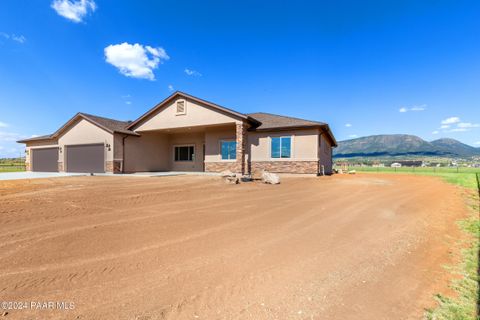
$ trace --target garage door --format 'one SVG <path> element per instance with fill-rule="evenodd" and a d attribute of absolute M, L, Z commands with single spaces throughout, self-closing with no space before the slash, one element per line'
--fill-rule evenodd
<path fill-rule="evenodd" d="M 67 172 L 92 173 L 101 173 L 105 172 L 104 149 L 104 144 L 90 144 L 86 145 L 74 145 L 66 146 L 66 168 Z"/>
<path fill-rule="evenodd" d="M 32 171 L 41 172 L 58 172 L 58 148 L 54 147 L 56 148 L 51 148 L 31 149 L 32 155 Z"/>

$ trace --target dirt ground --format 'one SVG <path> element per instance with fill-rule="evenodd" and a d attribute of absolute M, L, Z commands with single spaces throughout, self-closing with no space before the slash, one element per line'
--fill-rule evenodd
<path fill-rule="evenodd" d="M 4 319 L 341 319 L 422 319 L 424 308 L 434 306 L 433 294 L 447 291 L 449 275 L 443 266 L 454 259 L 448 248 L 461 235 L 454 222 L 467 214 L 460 190 L 433 177 L 358 174 L 354 176 L 286 178 L 278 186 L 251 183 L 227 186 L 217 177 L 184 176 L 151 178 L 115 177 L 78 177 L 0 182 L 0 300 L 28 303 L 25 310 L 9 310 Z"/>

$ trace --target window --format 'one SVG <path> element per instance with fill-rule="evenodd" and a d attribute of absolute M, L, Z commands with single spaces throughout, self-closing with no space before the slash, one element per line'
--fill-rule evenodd
<path fill-rule="evenodd" d="M 236 141 L 221 141 L 221 152 L 222 160 L 235 160 L 236 158 L 236 145 L 237 145 Z"/>
<path fill-rule="evenodd" d="M 186 114 L 186 109 L 185 100 L 178 100 L 176 103 L 176 114 L 178 115 L 182 115 Z"/>
<path fill-rule="evenodd" d="M 290 158 L 291 156 L 291 139 L 290 135 L 285 137 L 272 137 L 271 140 L 271 157 L 274 158 Z"/>
<path fill-rule="evenodd" d="M 175 146 L 174 149 L 174 156 L 175 154 L 174 160 L 177 161 L 194 161 L 194 146 Z"/>

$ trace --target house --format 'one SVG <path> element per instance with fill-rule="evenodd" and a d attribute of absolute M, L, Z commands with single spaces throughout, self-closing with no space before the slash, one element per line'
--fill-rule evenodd
<path fill-rule="evenodd" d="M 271 172 L 287 173 L 332 174 L 332 148 L 338 145 L 327 123 L 319 122 L 266 113 L 244 114 L 181 92 L 176 92 L 134 121 L 120 121 L 79 112 L 53 134 L 17 141 L 26 144 L 26 167 L 28 171 L 91 172 L 126 173 L 156 171 L 181 171 L 220 172 L 226 170 L 239 173 L 249 173 L 267 170 Z"/>

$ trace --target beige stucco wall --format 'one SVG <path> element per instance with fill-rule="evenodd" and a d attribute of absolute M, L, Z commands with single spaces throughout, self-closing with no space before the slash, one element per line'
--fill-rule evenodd
<path fill-rule="evenodd" d="M 156 132 L 149 133 L 143 133 L 141 137 L 129 136 L 125 139 L 125 152 L 124 167 L 126 172 L 137 172 L 160 171 L 165 171 L 170 170 L 169 143 L 169 138 L 167 134 Z"/>
<path fill-rule="evenodd" d="M 170 164 L 170 170 L 177 171 L 203 171 L 203 145 L 205 142 L 205 132 L 197 132 L 195 133 L 183 133 L 173 134 L 169 135 L 169 147 L 168 145 Z M 174 147 L 177 145 L 194 145 L 195 149 L 194 150 L 195 156 L 194 161 L 182 161 L 180 162 L 174 161 Z"/>
<path fill-rule="evenodd" d="M 321 166 L 323 165 L 325 173 L 326 174 L 331 174 L 332 172 L 332 149 L 330 141 L 325 137 L 325 134 L 321 134 L 323 135 L 320 135 L 318 152 L 319 153 L 320 165 L 319 171 L 322 172 L 322 170 Z"/>
<path fill-rule="evenodd" d="M 149 117 L 149 119 L 139 126 L 133 129 L 139 132 L 149 130 L 176 128 L 211 125 L 216 125 L 226 123 L 234 123 L 238 120 L 217 110 L 213 110 L 206 106 L 201 105 L 187 99 L 186 102 L 186 114 L 182 115 L 176 115 L 176 100 Z"/>
<path fill-rule="evenodd" d="M 205 142 L 206 146 L 205 151 L 205 162 L 235 162 L 235 160 L 221 160 L 221 149 L 220 142 L 223 140 L 231 140 L 236 141 L 236 130 L 234 125 L 230 127 L 226 127 L 215 129 L 211 129 L 206 131 L 205 136 Z"/>
<path fill-rule="evenodd" d="M 275 132 L 248 132 L 248 142 L 247 146 L 249 157 L 251 161 L 318 161 L 318 136 L 319 132 L 318 129 L 309 129 L 305 130 L 298 130 Z M 292 158 L 271 158 L 271 137 L 276 137 L 279 136 L 292 136 Z"/>
<path fill-rule="evenodd" d="M 106 161 L 112 161 L 113 159 L 114 147 L 113 134 L 110 133 L 104 130 L 84 119 L 82 119 L 73 125 L 65 132 L 58 138 L 58 144 L 65 150 L 64 145 L 87 144 L 99 143 L 110 144 L 111 147 L 110 150 L 105 149 L 105 157 Z M 63 154 L 59 157 L 59 161 L 65 162 L 66 153 L 64 151 Z"/>

